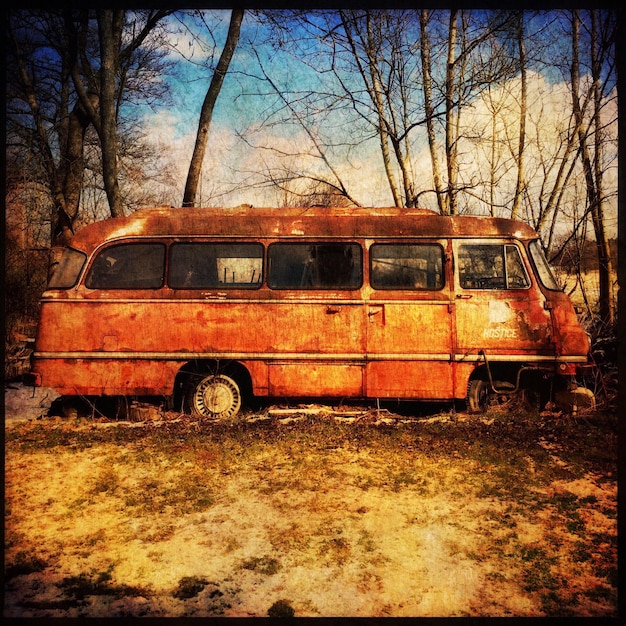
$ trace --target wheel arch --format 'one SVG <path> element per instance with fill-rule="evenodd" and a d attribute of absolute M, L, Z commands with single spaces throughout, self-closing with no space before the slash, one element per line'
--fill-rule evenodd
<path fill-rule="evenodd" d="M 478 365 L 471 373 L 467 382 L 465 402 L 469 412 L 483 412 L 486 408 L 489 401 L 487 397 L 497 395 L 494 390 L 509 390 L 510 387 L 514 393 L 517 389 L 517 379 L 518 373 L 521 367 L 520 364 L 507 362 L 493 362 L 488 365 L 485 363 Z"/>
<path fill-rule="evenodd" d="M 467 384 L 466 401 L 467 406 L 471 408 L 475 405 L 479 395 L 493 393 L 499 390 L 506 394 L 511 386 L 511 393 L 520 394 L 526 404 L 535 408 L 544 406 L 552 397 L 556 380 L 549 368 L 535 364 L 526 364 L 514 362 L 491 362 L 487 364 L 482 364 L 476 367 L 469 376 Z"/>
<path fill-rule="evenodd" d="M 518 371 L 521 369 L 521 364 L 508 362 L 490 362 L 489 367 L 484 363 L 477 366 L 471 373 L 468 379 L 468 385 L 475 380 L 489 381 L 491 371 L 491 379 L 509 383 L 516 384 Z"/>

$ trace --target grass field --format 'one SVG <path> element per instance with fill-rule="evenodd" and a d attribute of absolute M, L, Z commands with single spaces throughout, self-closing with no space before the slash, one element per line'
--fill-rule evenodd
<path fill-rule="evenodd" d="M 615 617 L 617 612 L 617 419 L 607 412 L 576 416 L 496 411 L 481 416 L 447 413 L 414 418 L 370 411 L 348 418 L 325 413 L 316 417 L 298 414 L 280 418 L 254 414 L 234 424 L 205 424 L 187 418 L 137 423 L 90 419 L 47 418 L 13 423 L 6 429 L 5 616 L 48 617 L 371 616 L 566 616 Z"/>

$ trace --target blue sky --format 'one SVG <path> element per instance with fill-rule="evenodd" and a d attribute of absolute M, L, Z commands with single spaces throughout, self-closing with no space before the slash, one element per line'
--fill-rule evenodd
<path fill-rule="evenodd" d="M 250 13 L 244 17 L 239 43 L 214 111 L 205 166 L 204 197 L 208 202 L 229 205 L 247 201 L 257 206 L 276 202 L 276 192 L 256 187 L 233 191 L 259 179 L 254 175 L 277 161 L 267 148 L 273 147 L 295 155 L 290 160 L 315 172 L 327 175 L 319 160 L 294 154 L 310 146 L 310 140 L 302 128 L 294 124 L 261 126 L 269 114 L 283 103 L 262 80 L 256 53 L 280 90 L 292 93 L 331 78 L 330 74 L 319 74 L 289 55 L 286 49 L 272 49 L 265 42 L 265 32 Z M 197 126 L 200 109 L 212 76 L 212 70 L 181 60 L 177 76 L 167 78 L 172 88 L 173 106 L 161 111 L 147 111 L 144 119 L 146 130 L 165 145 L 180 182 L 180 189 L 174 193 L 171 202 L 175 204 L 180 201 Z M 338 148 L 332 153 L 335 165 L 360 203 L 381 206 L 393 202 L 382 169 L 378 139 L 374 135 L 370 140 L 349 150 Z M 547 137 L 563 123 L 564 105 L 569 97 L 560 72 L 546 72 L 531 75 L 532 120 L 541 125 L 540 135 Z M 335 113 L 312 129 L 339 143 L 344 137 L 348 143 L 363 135 L 352 120 L 348 126 L 343 115 Z M 415 169 L 428 186 L 431 169 L 425 141 L 425 132 L 422 126 L 414 131 L 414 153 Z M 228 28 L 231 11 L 210 12 L 209 17 L 217 17 L 218 24 L 214 31 L 214 64 L 219 57 Z M 199 60 L 203 54 L 197 43 L 190 45 L 188 36 L 180 35 L 177 40 L 179 49 Z M 480 124 L 487 116 L 480 101 L 472 110 L 464 114 L 466 123 Z M 552 14 L 545 14 L 527 26 L 533 31 L 549 25 Z M 480 175 L 479 157 L 472 157 L 467 168 L 467 177 Z M 515 108 L 515 83 L 502 87 L 498 97 L 505 98 L 504 91 L 510 90 L 511 107 Z M 248 144 L 237 135 L 247 132 Z M 210 42 L 204 31 L 202 37 Z"/>

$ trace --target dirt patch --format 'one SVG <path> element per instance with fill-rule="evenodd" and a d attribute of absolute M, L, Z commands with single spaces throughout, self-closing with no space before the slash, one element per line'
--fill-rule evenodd
<path fill-rule="evenodd" d="M 482 418 L 451 414 L 422 419 L 393 416 L 372 418 L 297 415 L 290 417 L 253 416 L 230 426 L 171 421 L 134 424 L 101 420 L 34 419 L 6 423 L 6 500 L 5 617 L 349 616 L 616 616 L 616 428 L 612 417 L 563 421 L 495 414 Z M 603 442 L 585 457 L 574 443 L 584 432 L 588 450 L 591 435 Z"/>

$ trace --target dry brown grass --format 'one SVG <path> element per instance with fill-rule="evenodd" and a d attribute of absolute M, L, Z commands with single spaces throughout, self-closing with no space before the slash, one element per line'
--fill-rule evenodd
<path fill-rule="evenodd" d="M 450 414 L 421 419 L 353 420 L 344 418 L 254 419 L 229 425 L 203 425 L 195 422 L 135 424 L 49 418 L 12 424 L 6 431 L 6 513 L 5 616 L 43 617 L 206 616 L 523 616 L 615 616 L 617 575 L 616 536 L 616 418 L 601 414 L 572 418 L 495 413 L 482 417 Z"/>

